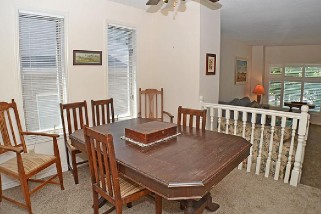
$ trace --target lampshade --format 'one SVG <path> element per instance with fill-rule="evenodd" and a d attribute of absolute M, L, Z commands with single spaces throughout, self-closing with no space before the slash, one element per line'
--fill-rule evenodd
<path fill-rule="evenodd" d="M 264 89 L 263 85 L 259 84 L 257 84 L 254 89 L 253 92 L 254 94 L 261 95 L 265 93 L 265 89 Z"/>

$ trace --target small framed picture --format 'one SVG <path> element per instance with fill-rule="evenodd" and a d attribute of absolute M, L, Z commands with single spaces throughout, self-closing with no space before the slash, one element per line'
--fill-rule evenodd
<path fill-rule="evenodd" d="M 79 50 L 73 50 L 73 65 L 102 65 L 102 51 L 97 51 Z"/>
<path fill-rule="evenodd" d="M 208 53 L 206 55 L 206 75 L 215 75 L 216 71 L 216 54 L 212 54 Z"/>
<path fill-rule="evenodd" d="M 241 84 L 245 84 L 247 81 L 247 73 L 248 63 L 246 58 L 241 58 L 237 57 L 236 59 L 235 66 L 235 83 L 236 85 Z"/>

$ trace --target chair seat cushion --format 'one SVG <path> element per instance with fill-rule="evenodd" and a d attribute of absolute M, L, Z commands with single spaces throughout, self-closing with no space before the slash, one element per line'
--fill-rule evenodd
<path fill-rule="evenodd" d="M 144 189 L 145 188 L 129 180 L 123 178 L 119 178 L 120 188 L 121 193 L 121 197 L 123 198 L 127 196 L 131 195 Z"/>
<path fill-rule="evenodd" d="M 54 160 L 56 157 L 51 155 L 40 154 L 30 153 L 25 153 L 21 154 L 23 164 L 25 172 L 25 174 L 28 174 L 32 172 L 45 164 L 50 162 Z M 16 174 L 17 175 L 19 174 L 18 169 L 17 162 L 17 158 L 15 157 L 1 164 L 0 165 L 0 171 L 6 171 L 12 174 Z"/>

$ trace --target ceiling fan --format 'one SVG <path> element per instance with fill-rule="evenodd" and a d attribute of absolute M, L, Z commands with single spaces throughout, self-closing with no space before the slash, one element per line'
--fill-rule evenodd
<path fill-rule="evenodd" d="M 149 1 L 145 4 L 148 5 L 157 5 L 161 0 L 147 0 Z M 214 3 L 220 0 L 209 0 L 209 1 Z M 168 3 L 169 0 L 162 0 L 164 3 Z M 181 0 L 184 1 L 186 0 Z"/>

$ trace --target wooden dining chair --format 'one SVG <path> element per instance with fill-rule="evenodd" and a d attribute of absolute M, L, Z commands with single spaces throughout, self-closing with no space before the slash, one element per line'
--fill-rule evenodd
<path fill-rule="evenodd" d="M 139 108 L 138 117 L 145 118 L 156 119 L 162 121 L 163 121 L 164 117 L 166 114 L 169 118 L 171 123 L 173 123 L 173 120 L 174 116 L 168 112 L 164 111 L 163 108 L 163 88 L 160 89 L 162 90 L 152 89 L 147 89 L 143 90 L 139 87 Z"/>
<path fill-rule="evenodd" d="M 39 190 L 47 184 L 60 184 L 61 190 L 64 190 L 62 171 L 57 139 L 60 135 L 54 134 L 27 132 L 22 131 L 22 128 L 16 104 L 14 100 L 10 103 L 4 102 L 0 102 L 0 129 L 1 133 L 0 142 L 0 158 L 4 153 L 11 152 L 16 153 L 16 157 L 10 159 L 0 164 L 0 202 L 4 199 L 22 207 L 27 209 L 30 214 L 32 211 L 30 196 L 34 193 Z M 40 154 L 36 153 L 28 153 L 25 141 L 25 136 L 33 136 L 51 138 L 53 143 L 53 155 Z M 10 177 L 18 180 L 21 184 L 21 188 L 25 199 L 25 203 L 20 202 L 12 198 L 8 197 L 2 194 L 1 174 L 4 174 Z M 46 180 L 38 179 L 32 179 L 36 174 L 52 165 L 56 165 L 57 173 Z M 34 182 L 41 183 L 40 185 L 29 191 L 29 181 Z M 59 183 L 53 180 L 58 177 Z"/>
<path fill-rule="evenodd" d="M 94 214 L 98 214 L 98 199 L 99 195 L 108 201 L 114 206 L 104 213 L 109 213 L 115 209 L 117 214 L 121 214 L 123 205 L 128 204 L 137 200 L 144 196 L 151 194 L 150 191 L 127 179 L 119 176 L 116 160 L 112 135 L 109 134 L 105 135 L 95 131 L 85 126 L 84 129 L 84 134 L 86 145 L 89 162 L 92 186 L 94 206 L 93 204 Z M 155 194 L 155 210 L 157 214 L 162 213 L 162 198 Z"/>
<path fill-rule="evenodd" d="M 91 100 L 93 126 L 97 126 L 106 124 L 113 123 L 115 122 L 114 113 L 113 98 L 109 98 L 111 99 L 99 100 Z"/>
<path fill-rule="evenodd" d="M 177 125 L 179 125 L 185 127 L 190 126 L 188 127 L 193 127 L 194 125 L 194 116 L 195 118 L 195 123 L 196 129 L 200 129 L 205 130 L 206 124 L 206 115 L 207 111 L 206 109 L 202 110 L 193 109 L 185 108 L 181 107 L 183 106 L 179 106 L 178 109 Z"/>
<path fill-rule="evenodd" d="M 71 142 L 68 136 L 79 129 L 82 129 L 83 125 L 89 125 L 88 114 L 87 109 L 87 105 L 86 100 L 82 102 L 77 102 L 64 104 L 60 103 L 60 108 L 61 118 L 63 129 L 64 135 L 64 139 L 66 151 L 68 170 L 72 172 L 74 179 L 75 184 L 79 183 L 77 166 L 84 163 L 89 161 L 81 161 L 77 162 L 76 157 L 77 153 L 78 154 L 82 152 L 70 144 Z M 70 161 L 70 156 L 71 158 L 71 164 Z"/>

